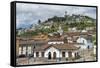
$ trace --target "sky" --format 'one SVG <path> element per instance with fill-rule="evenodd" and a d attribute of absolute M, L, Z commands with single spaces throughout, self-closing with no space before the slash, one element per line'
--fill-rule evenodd
<path fill-rule="evenodd" d="M 42 21 L 48 20 L 47 19 L 52 17 L 55 16 L 63 17 L 65 13 L 66 10 L 68 15 L 77 14 L 86 15 L 95 19 L 96 19 L 96 8 L 94 7 L 87 7 L 73 6 L 64 6 L 60 5 L 62 6 L 56 5 L 51 5 L 37 4 L 22 3 L 17 3 L 16 6 L 16 24 L 17 22 L 16 27 L 19 28 L 26 28 L 30 26 L 32 24 L 37 24 L 38 20 L 40 19 Z"/>

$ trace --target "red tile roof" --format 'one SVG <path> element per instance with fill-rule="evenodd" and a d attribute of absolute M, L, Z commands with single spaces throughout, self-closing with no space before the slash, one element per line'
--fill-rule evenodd
<path fill-rule="evenodd" d="M 35 51 L 40 51 L 45 50 L 51 47 L 53 47 L 60 50 L 78 50 L 80 48 L 73 45 L 75 44 L 64 44 L 62 45 L 45 45 L 41 47 L 35 49 Z"/>

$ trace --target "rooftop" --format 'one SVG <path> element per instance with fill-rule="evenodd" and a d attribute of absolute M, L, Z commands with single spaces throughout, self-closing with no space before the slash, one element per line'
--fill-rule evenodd
<path fill-rule="evenodd" d="M 81 47 L 77 47 L 73 45 L 75 44 L 63 44 L 59 45 L 46 45 L 39 47 L 33 50 L 38 51 L 45 50 L 51 47 L 53 47 L 60 50 L 77 50 Z"/>

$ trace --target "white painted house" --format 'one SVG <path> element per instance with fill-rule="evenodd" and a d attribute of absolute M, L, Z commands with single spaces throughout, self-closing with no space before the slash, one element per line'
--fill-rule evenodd
<path fill-rule="evenodd" d="M 81 48 L 86 49 L 92 48 L 93 47 L 93 43 L 90 41 L 92 40 L 87 38 L 89 37 L 85 38 L 81 36 L 77 39 L 77 43 L 81 43 L 83 44 L 79 46 L 81 46 Z"/>
<path fill-rule="evenodd" d="M 82 32 L 87 32 L 87 30 L 82 30 Z"/>
<path fill-rule="evenodd" d="M 74 28 L 68 28 L 68 31 L 71 32 L 77 32 L 78 31 L 76 27 L 72 27 Z"/>
<path fill-rule="evenodd" d="M 24 33 L 24 29 L 19 29 L 18 31 L 18 35 L 20 35 Z"/>
<path fill-rule="evenodd" d="M 48 25 L 43 27 L 45 28 L 44 29 L 50 28 L 50 26 Z"/>

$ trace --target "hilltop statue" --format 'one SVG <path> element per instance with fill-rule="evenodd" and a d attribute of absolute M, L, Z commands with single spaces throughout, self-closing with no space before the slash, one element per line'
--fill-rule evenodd
<path fill-rule="evenodd" d="M 67 11 L 65 11 L 65 17 L 67 17 Z"/>

